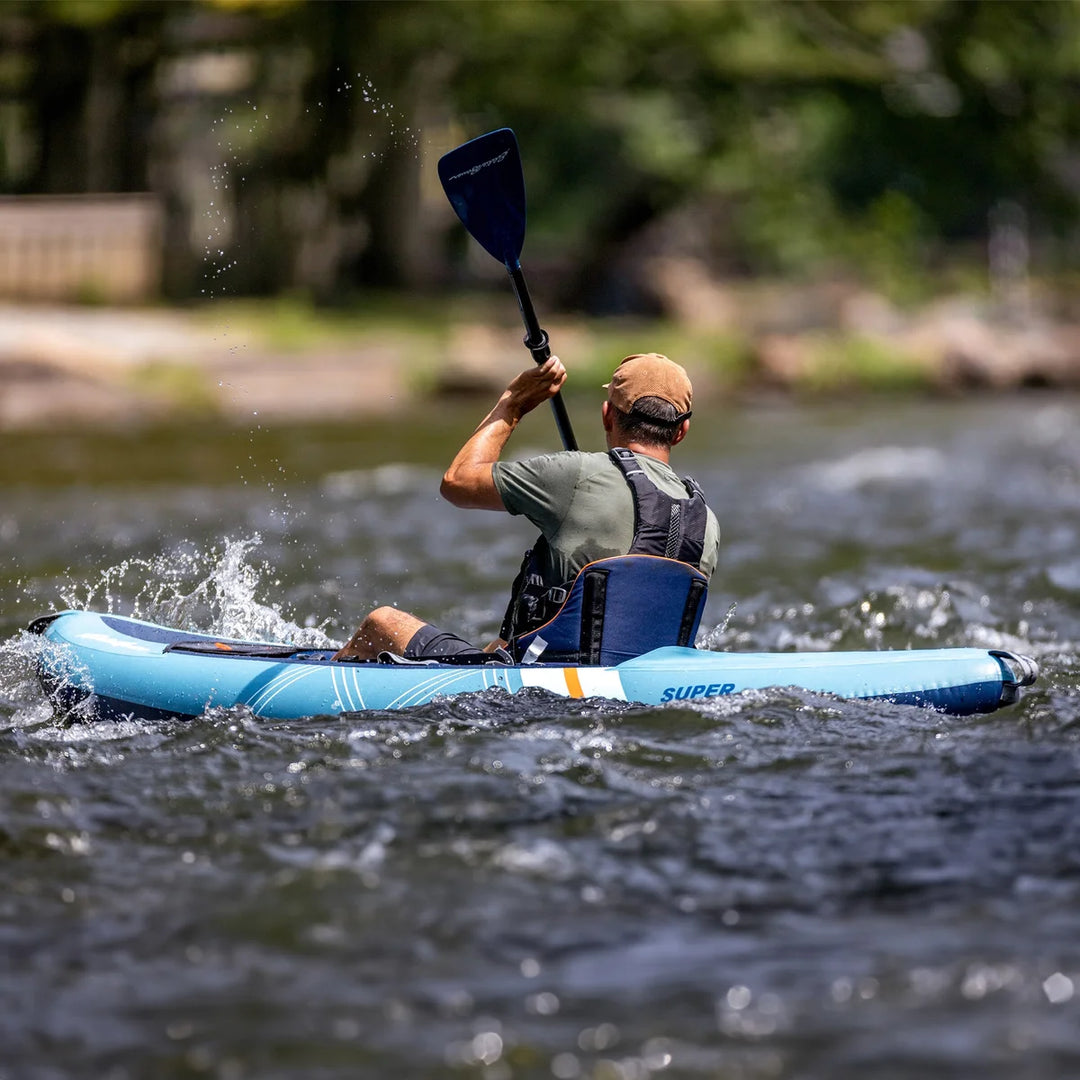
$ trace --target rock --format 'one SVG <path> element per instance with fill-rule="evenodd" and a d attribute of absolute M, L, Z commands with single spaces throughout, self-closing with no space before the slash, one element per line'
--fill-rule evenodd
<path fill-rule="evenodd" d="M 455 396 L 489 395 L 503 388 L 529 359 L 521 343 L 521 337 L 505 329 L 472 322 L 457 327 L 452 334 L 447 352 L 434 374 L 434 386 L 436 393 Z"/>
<path fill-rule="evenodd" d="M 650 290 L 666 315 L 691 329 L 722 332 L 731 332 L 738 326 L 740 307 L 732 289 L 712 278 L 701 261 L 693 258 L 670 256 L 659 256 L 649 260 L 645 275 L 649 282 Z"/>
<path fill-rule="evenodd" d="M 804 382 L 811 372 L 815 361 L 815 352 L 810 340 L 806 335 L 773 333 L 763 335 L 756 340 L 752 350 L 757 372 L 766 384 L 788 387 Z"/>

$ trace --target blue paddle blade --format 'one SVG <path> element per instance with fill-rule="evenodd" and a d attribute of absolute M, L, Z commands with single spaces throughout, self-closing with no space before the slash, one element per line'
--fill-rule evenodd
<path fill-rule="evenodd" d="M 446 153 L 438 162 L 438 175 L 448 199 L 467 230 L 487 252 L 511 269 L 518 265 L 526 229 L 526 204 L 523 172 L 516 137 L 510 128 L 502 128 L 480 136 Z"/>

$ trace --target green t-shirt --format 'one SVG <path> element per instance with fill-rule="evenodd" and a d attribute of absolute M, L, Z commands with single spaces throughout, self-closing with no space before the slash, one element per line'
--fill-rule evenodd
<path fill-rule="evenodd" d="M 493 465 L 493 480 L 507 511 L 527 517 L 547 539 L 550 556 L 549 565 L 540 566 L 546 583 L 554 587 L 572 579 L 586 564 L 599 559 L 626 554 L 633 541 L 634 510 L 631 490 L 621 471 L 605 453 L 589 453 L 573 451 L 540 456 L 517 462 L 498 462 Z M 665 463 L 644 455 L 635 455 L 648 477 L 663 491 L 679 499 L 689 496 L 679 476 Z M 709 509 L 701 570 L 709 578 L 717 565 L 720 529 L 715 515 Z"/>

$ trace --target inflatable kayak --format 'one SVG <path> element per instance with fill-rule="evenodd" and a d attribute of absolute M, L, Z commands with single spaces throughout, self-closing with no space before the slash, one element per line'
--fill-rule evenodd
<path fill-rule="evenodd" d="M 28 628 L 45 639 L 36 660 L 42 684 L 60 712 L 82 704 L 85 715 L 101 718 L 194 718 L 215 707 L 245 706 L 259 717 L 279 719 L 370 710 L 395 710 L 424 704 L 436 698 L 499 688 L 512 694 L 530 686 L 568 697 L 597 697 L 650 705 L 703 700 L 749 690 L 791 686 L 846 698 L 883 699 L 957 714 L 986 713 L 1016 700 L 1020 687 L 1033 683 L 1039 671 L 1031 659 L 1004 651 L 967 648 L 869 652 L 799 653 L 728 653 L 667 646 L 611 667 L 592 666 L 418 663 L 385 661 L 335 662 L 331 652 L 271 643 L 240 641 L 173 629 L 130 618 L 86 611 L 66 611 L 36 619 Z"/>

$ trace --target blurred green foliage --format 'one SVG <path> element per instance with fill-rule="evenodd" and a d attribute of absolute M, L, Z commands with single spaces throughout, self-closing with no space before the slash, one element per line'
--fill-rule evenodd
<path fill-rule="evenodd" d="M 958 265 L 984 266 L 996 207 L 1022 207 L 1035 269 L 1052 275 L 1076 263 L 1080 241 L 1080 2 L 1067 0 L 379 0 L 363 3 L 298 0 L 9 0 L 0 7 L 0 188 L 6 193 L 155 190 L 166 205 L 166 291 L 175 298 L 303 291 L 323 301 L 373 287 L 439 288 L 484 280 L 461 230 L 432 189 L 433 159 L 455 142 L 501 124 L 515 127 L 525 158 L 531 219 L 526 257 L 540 287 L 566 306 L 597 312 L 659 312 L 662 306 L 650 286 L 648 257 L 659 252 L 697 260 L 713 275 L 856 276 L 900 301 L 920 299 L 932 279 Z"/>
<path fill-rule="evenodd" d="M 811 395 L 832 394 L 871 389 L 878 391 L 922 391 L 932 384 L 932 373 L 919 358 L 895 345 L 856 335 L 814 334 L 809 343 L 810 358 L 796 386 L 803 392 Z"/>

